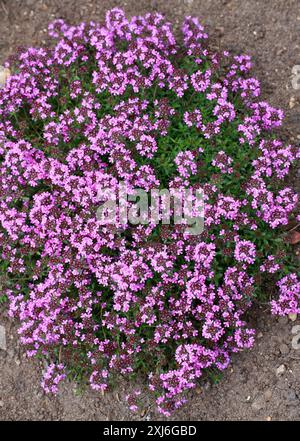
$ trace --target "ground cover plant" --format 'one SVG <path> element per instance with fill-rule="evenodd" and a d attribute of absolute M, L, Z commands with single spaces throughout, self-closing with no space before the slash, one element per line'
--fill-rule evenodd
<path fill-rule="evenodd" d="M 59 382 L 71 371 L 88 379 L 93 389 L 105 392 L 120 376 L 132 377 L 140 372 L 147 375 L 150 390 L 155 394 L 159 411 L 167 416 L 185 402 L 187 393 L 205 372 L 226 369 L 232 353 L 253 345 L 255 331 L 247 324 L 246 315 L 254 299 L 265 299 L 265 287 L 275 280 L 271 309 L 274 314 L 300 313 L 299 297 L 300 287 L 296 266 L 289 254 L 280 229 L 297 216 L 298 197 L 285 181 L 299 153 L 296 147 L 282 144 L 276 133 L 284 114 L 261 100 L 259 82 L 250 76 L 251 60 L 245 55 L 232 57 L 228 52 L 216 53 L 209 49 L 208 37 L 197 18 L 187 17 L 183 24 L 181 37 L 176 40 L 171 26 L 157 13 L 127 19 L 120 9 L 107 12 L 105 24 L 92 23 L 69 26 L 59 19 L 49 26 L 50 33 L 57 41 L 53 48 L 25 49 L 6 65 L 13 72 L 0 92 L 1 203 L 0 207 L 2 272 L 7 273 L 9 312 L 20 320 L 20 338 L 30 356 L 46 357 L 49 364 L 42 381 L 45 391 L 56 393 Z M 102 225 L 97 216 L 99 188 L 117 189 L 120 180 L 130 188 L 202 188 L 205 196 L 205 227 L 202 235 L 190 236 L 182 225 L 132 225 L 128 224 Z M 132 411 L 137 408 L 140 391 L 127 397 Z"/>

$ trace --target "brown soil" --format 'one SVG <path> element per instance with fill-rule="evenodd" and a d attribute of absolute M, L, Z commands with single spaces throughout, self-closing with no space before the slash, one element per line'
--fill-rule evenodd
<path fill-rule="evenodd" d="M 300 139 L 300 93 L 291 88 L 292 67 L 300 62 L 300 14 L 298 0 L 185 0 L 138 0 L 120 1 L 104 0 L 100 1 L 48 0 L 0 0 L 0 65 L 19 46 L 39 45 L 47 42 L 46 26 L 53 18 L 63 18 L 72 23 L 87 20 L 102 20 L 106 10 L 115 6 L 123 7 L 129 15 L 155 10 L 162 12 L 178 26 L 184 15 L 197 15 L 219 45 L 236 53 L 250 53 L 255 63 L 254 73 L 262 82 L 263 94 L 273 105 L 283 107 L 287 116 L 283 135 L 293 143 Z M 256 310 L 253 315 L 258 331 L 258 340 L 253 350 L 235 356 L 231 366 L 218 384 L 203 382 L 199 388 L 191 393 L 189 405 L 174 414 L 172 420 L 300 420 L 300 349 L 292 349 L 292 327 L 300 323 L 300 319 L 293 323 L 285 319 L 278 320 L 271 317 L 267 308 Z M 123 383 L 115 392 L 102 396 L 89 390 L 80 391 L 75 383 L 64 382 L 56 398 L 43 395 L 39 381 L 43 367 L 38 361 L 25 360 L 16 335 L 16 325 L 7 319 L 4 310 L 0 316 L 0 325 L 5 325 L 7 337 L 7 351 L 0 350 L 0 420 L 125 420 L 158 419 L 153 404 L 145 394 L 144 401 L 144 411 L 139 415 L 133 415 L 128 412 L 124 399 L 128 385 Z M 283 365 L 282 374 L 277 373 L 277 368 Z"/>

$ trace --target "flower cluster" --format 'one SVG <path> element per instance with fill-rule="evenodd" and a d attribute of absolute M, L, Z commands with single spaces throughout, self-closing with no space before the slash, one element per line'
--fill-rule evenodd
<path fill-rule="evenodd" d="M 279 292 L 279 298 L 276 302 L 274 299 L 271 303 L 272 305 L 272 310 L 273 314 L 284 316 L 290 314 L 300 314 L 300 283 L 299 279 L 295 273 L 291 273 L 283 278 L 278 282 Z"/>
<path fill-rule="evenodd" d="M 0 92 L 0 241 L 2 265 L 9 277 L 8 297 L 10 314 L 20 320 L 19 334 L 29 356 L 44 356 L 51 362 L 42 382 L 45 391 L 54 392 L 70 367 L 84 373 L 94 390 L 104 392 L 118 375 L 133 376 L 137 371 L 148 372 L 150 389 L 155 394 L 159 411 L 167 416 L 186 401 L 185 392 L 195 387 L 199 378 L 213 369 L 223 370 L 228 366 L 232 353 L 252 346 L 255 332 L 247 323 L 245 316 L 260 289 L 255 276 L 274 276 L 278 280 L 279 298 L 271 303 L 274 314 L 300 312 L 299 282 L 295 274 L 283 273 L 285 246 L 277 230 L 296 214 L 298 197 L 283 181 L 300 152 L 294 146 L 286 146 L 269 133 L 281 125 L 283 113 L 260 100 L 259 82 L 250 76 L 251 60 L 245 55 L 232 57 L 228 52 L 216 53 L 209 48 L 207 35 L 197 18 L 187 17 L 182 25 L 182 38 L 176 41 L 171 25 L 157 12 L 127 19 L 122 9 L 113 9 L 107 13 L 104 25 L 92 23 L 69 26 L 62 20 L 57 20 L 49 26 L 50 35 L 57 41 L 52 48 L 22 50 L 6 64 L 13 72 Z M 128 189 L 183 188 L 204 189 L 205 228 L 201 235 L 189 235 L 183 225 L 125 224 L 117 220 L 115 224 L 103 225 L 97 216 L 100 188 L 110 188 L 116 195 L 119 181 L 124 182 Z M 129 406 L 135 411 L 139 392 L 128 397 Z"/>
<path fill-rule="evenodd" d="M 44 374 L 43 377 L 41 384 L 46 393 L 51 393 L 56 394 L 58 391 L 58 384 L 63 380 L 66 378 L 66 374 L 64 372 L 64 365 L 51 363 L 47 368 L 47 369 Z"/>

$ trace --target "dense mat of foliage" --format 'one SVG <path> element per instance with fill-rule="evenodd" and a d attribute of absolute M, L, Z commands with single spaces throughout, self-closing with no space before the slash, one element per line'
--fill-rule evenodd
<path fill-rule="evenodd" d="M 280 228 L 296 215 L 298 196 L 284 183 L 292 164 L 300 156 L 296 148 L 282 143 L 273 133 L 282 123 L 283 113 L 261 100 L 259 82 L 250 76 L 251 60 L 245 55 L 232 57 L 227 51 L 219 54 L 209 50 L 207 35 L 197 18 L 188 17 L 184 20 L 181 37 L 176 41 L 170 23 L 157 13 L 127 19 L 122 10 L 114 9 L 107 13 L 104 25 L 94 23 L 69 26 L 59 19 L 49 26 L 50 33 L 57 41 L 54 47 L 23 50 L 7 65 L 14 72 L 0 92 L 1 269 L 9 274 L 10 288 L 7 292 L 11 314 L 20 320 L 19 335 L 30 356 L 45 356 L 50 362 L 42 382 L 44 390 L 55 393 L 66 372 L 75 371 L 88 378 L 93 389 L 105 391 L 119 375 L 132 376 L 138 372 L 148 373 L 150 390 L 155 392 L 159 411 L 167 415 L 185 401 L 185 392 L 194 386 L 203 372 L 223 370 L 228 366 L 231 354 L 253 345 L 255 331 L 246 322 L 246 313 L 255 297 L 262 298 L 266 286 L 274 279 L 278 286 L 271 304 L 274 314 L 299 313 L 299 280 L 280 234 Z M 205 196 L 205 230 L 200 236 L 190 236 L 181 225 L 101 225 L 96 215 L 98 206 L 97 191 L 99 187 L 116 188 L 120 180 L 130 188 L 203 188 Z M 139 395 L 137 391 L 127 399 L 134 411 Z"/>

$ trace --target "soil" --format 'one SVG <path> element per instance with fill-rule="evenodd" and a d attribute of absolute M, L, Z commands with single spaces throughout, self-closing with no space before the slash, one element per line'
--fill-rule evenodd
<path fill-rule="evenodd" d="M 235 53 L 247 53 L 253 56 L 255 74 L 262 83 L 263 97 L 273 105 L 282 107 L 287 115 L 282 135 L 292 143 L 300 139 L 300 91 L 294 90 L 291 84 L 292 67 L 300 63 L 300 13 L 298 0 L 248 0 L 242 2 L 238 0 L 143 0 L 121 1 L 104 0 L 100 1 L 46 0 L 0 0 L 0 65 L 20 46 L 47 44 L 47 25 L 53 18 L 62 18 L 73 24 L 86 20 L 101 21 L 107 9 L 116 6 L 123 7 L 129 16 L 155 10 L 162 12 L 179 28 L 183 15 L 197 15 L 214 39 L 214 43 Z M 300 318 L 293 322 L 285 318 L 278 319 L 271 316 L 267 305 L 255 309 L 252 314 L 252 320 L 259 331 L 255 347 L 250 351 L 235 355 L 231 365 L 217 384 L 203 380 L 198 389 L 191 392 L 189 404 L 173 415 L 171 419 L 192 421 L 203 420 L 300 420 L 300 351 L 297 347 L 297 336 L 292 334 L 292 328 L 300 324 Z M 147 395 L 143 396 L 144 408 L 142 413 L 135 415 L 128 411 L 125 400 L 129 385 L 121 384 L 115 391 L 102 396 L 88 389 L 82 390 L 73 382 L 64 382 L 56 397 L 45 396 L 39 382 L 44 366 L 38 361 L 27 360 L 17 338 L 17 326 L 6 317 L 5 310 L 0 313 L 0 324 L 6 328 L 7 350 L 0 350 L 0 420 L 102 420 L 106 421 L 129 420 L 151 420 L 164 419 L 155 412 L 153 404 Z"/>

